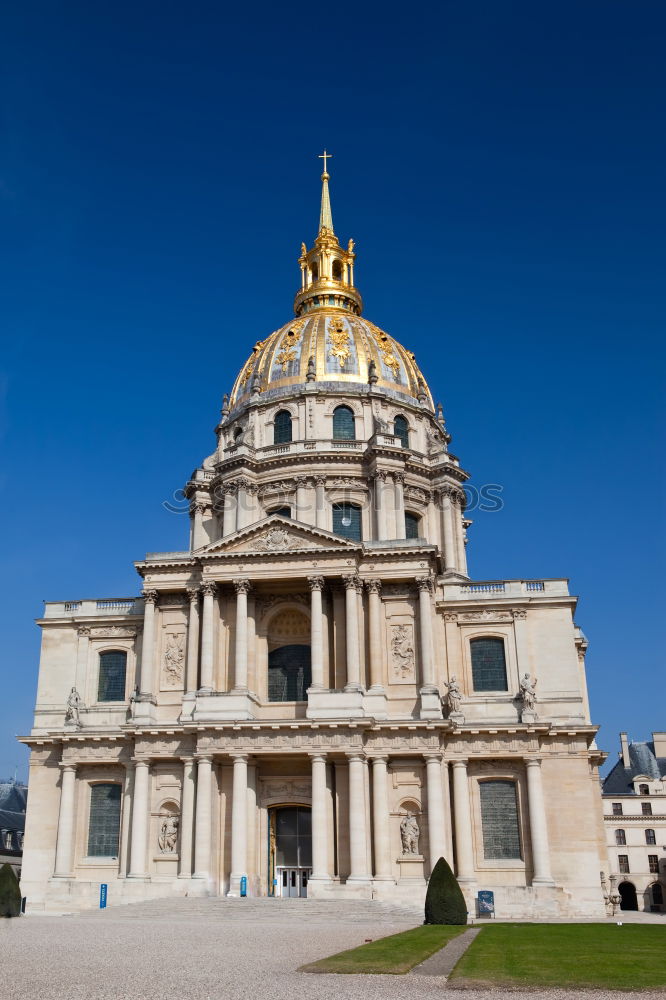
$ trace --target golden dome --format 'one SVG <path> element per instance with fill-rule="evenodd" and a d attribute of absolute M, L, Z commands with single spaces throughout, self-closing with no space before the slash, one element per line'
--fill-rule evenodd
<path fill-rule="evenodd" d="M 334 231 L 328 186 L 329 176 L 326 167 L 329 155 L 325 150 L 319 229 L 311 250 L 302 243 L 300 259 L 301 285 L 294 302 L 295 318 L 257 344 L 234 384 L 229 404 L 232 411 L 259 393 L 262 398 L 283 397 L 294 392 L 297 386 L 314 383 L 324 391 L 347 390 L 365 391 L 374 386 L 400 398 L 434 409 L 431 395 L 412 354 L 390 336 L 360 315 L 363 303 L 359 291 L 354 285 L 354 240 L 349 240 L 346 250 L 342 248 Z"/>
<path fill-rule="evenodd" d="M 261 397 L 286 396 L 297 387 L 312 383 L 323 390 L 367 390 L 371 385 L 411 402 L 418 402 L 433 410 L 432 396 L 412 354 L 389 335 L 363 317 L 349 314 L 334 308 L 320 308 L 315 311 L 294 319 L 257 344 L 234 384 L 230 400 L 232 411 L 250 399 L 251 394 L 260 391 Z"/>

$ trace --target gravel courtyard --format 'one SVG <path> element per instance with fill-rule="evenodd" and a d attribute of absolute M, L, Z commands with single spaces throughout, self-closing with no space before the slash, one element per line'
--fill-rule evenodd
<path fill-rule="evenodd" d="M 295 972 L 300 965 L 378 937 L 404 930 L 421 923 L 421 911 L 375 903 L 326 902 L 302 900 L 235 900 L 211 899 L 152 902 L 77 915 L 29 917 L 0 921 L 0 997 L 25 1000 L 109 1000 L 216 1000 L 220 998 L 278 1000 L 358 1000 L 418 1000 L 423 997 L 476 999 L 503 996 L 518 1000 L 522 996 L 534 1000 L 534 994 L 498 991 L 486 993 L 448 991 L 442 978 L 422 976 L 366 976 L 312 975 Z M 550 992 L 550 998 L 582 996 L 603 1000 L 603 993 L 562 993 Z M 665 997 L 663 993 L 642 993 L 643 1000 Z"/>

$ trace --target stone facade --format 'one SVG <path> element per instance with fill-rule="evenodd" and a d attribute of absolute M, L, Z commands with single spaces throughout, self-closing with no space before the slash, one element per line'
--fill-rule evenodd
<path fill-rule="evenodd" d="M 609 863 L 608 875 L 619 895 L 621 908 L 666 913 L 666 733 L 653 733 L 653 741 L 629 742 L 626 732 L 620 734 L 621 749 L 618 761 L 603 782 L 603 804 Z"/>
<path fill-rule="evenodd" d="M 360 316 L 362 302 L 353 282 L 354 244 L 342 251 L 333 232 L 325 173 L 321 228 L 312 250 L 303 249 L 296 318 L 256 346 L 222 407 L 215 451 L 195 470 L 185 489 L 190 505 L 190 543 L 187 551 L 150 554 L 136 565 L 144 586 L 142 598 L 48 603 L 41 621 L 43 638 L 34 726 L 26 740 L 32 751 L 22 891 L 33 909 L 95 906 L 100 882 L 108 883 L 110 904 L 168 894 L 280 894 L 297 875 L 310 896 L 422 900 L 430 871 L 440 855 L 452 862 L 472 912 L 477 889 L 492 889 L 501 915 L 603 915 L 599 877 L 605 850 L 597 768 L 603 757 L 596 748 L 587 699 L 584 664 L 586 641 L 572 619 L 576 604 L 564 580 L 472 582 L 467 571 L 464 472 L 449 448 L 451 438 L 411 353 Z M 490 644 L 504 671 L 502 682 L 482 682 L 478 639 Z M 281 820 L 303 824 L 301 833 L 280 832 Z M 288 863 L 290 836 L 304 853 Z"/>

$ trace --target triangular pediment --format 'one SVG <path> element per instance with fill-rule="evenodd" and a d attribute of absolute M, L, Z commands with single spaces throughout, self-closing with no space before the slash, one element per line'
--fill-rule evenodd
<path fill-rule="evenodd" d="M 197 556 L 202 557 L 240 553 L 247 554 L 282 554 L 297 553 L 318 550 L 347 550 L 361 547 L 361 543 L 354 543 L 327 531 L 297 522 L 281 515 L 274 514 L 250 526 L 216 541 L 197 551 Z"/>

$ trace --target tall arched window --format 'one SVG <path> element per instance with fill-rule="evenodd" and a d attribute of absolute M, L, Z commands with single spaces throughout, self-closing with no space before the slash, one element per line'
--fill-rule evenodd
<path fill-rule="evenodd" d="M 482 781 L 479 786 L 484 853 L 485 859 L 521 859 L 519 822 L 515 782 L 508 780 Z"/>
<path fill-rule="evenodd" d="M 626 834 L 624 829 L 617 829 L 615 832 L 615 838 L 616 846 L 626 846 Z"/>
<path fill-rule="evenodd" d="M 409 448 L 409 426 L 406 418 L 402 415 L 397 415 L 394 421 L 394 435 L 400 440 L 402 448 Z"/>
<path fill-rule="evenodd" d="M 645 840 L 647 845 L 656 845 L 656 835 L 654 829 L 645 829 Z"/>
<path fill-rule="evenodd" d="M 338 281 L 342 281 L 342 263 L 338 260 L 334 260 L 332 268 L 332 275 L 333 279 Z"/>
<path fill-rule="evenodd" d="M 405 512 L 405 537 L 408 539 L 415 539 L 419 538 L 419 528 L 420 520 L 419 516 L 410 512 Z"/>
<path fill-rule="evenodd" d="M 126 692 L 126 675 L 127 653 L 123 651 L 115 650 L 101 653 L 99 657 L 99 670 L 97 699 L 99 702 L 124 701 Z"/>
<path fill-rule="evenodd" d="M 91 786 L 90 813 L 88 835 L 88 848 L 87 853 L 89 857 L 118 857 L 120 822 L 121 788 L 120 784 L 106 783 L 101 783 Z"/>
<path fill-rule="evenodd" d="M 337 440 L 355 440 L 355 429 L 354 414 L 351 408 L 342 404 L 336 408 L 333 413 L 333 438 Z"/>
<path fill-rule="evenodd" d="M 474 691 L 508 691 L 507 683 L 506 664 L 504 640 L 500 638 L 477 638 L 470 642 L 473 682 Z"/>
<path fill-rule="evenodd" d="M 333 520 L 333 529 L 334 533 L 350 540 L 358 541 L 362 541 L 361 514 L 361 508 L 355 505 L 348 503 L 334 503 L 332 508 Z"/>
<path fill-rule="evenodd" d="M 274 422 L 274 444 L 284 443 L 292 442 L 292 418 L 290 413 L 284 409 L 276 414 Z"/>
<path fill-rule="evenodd" d="M 268 700 L 272 702 L 297 701 L 307 701 L 307 690 L 311 683 L 311 646 L 299 644 L 291 644 L 276 648 L 269 652 L 268 661 Z"/>

